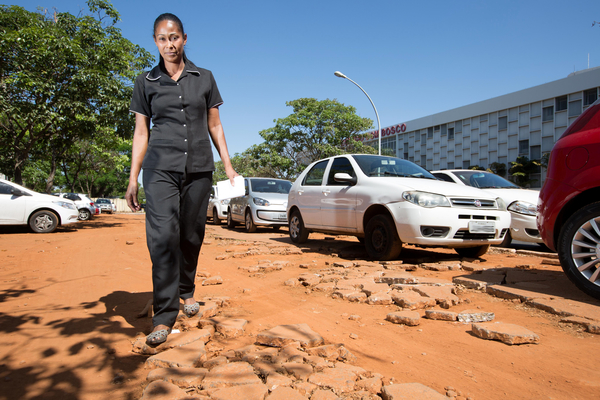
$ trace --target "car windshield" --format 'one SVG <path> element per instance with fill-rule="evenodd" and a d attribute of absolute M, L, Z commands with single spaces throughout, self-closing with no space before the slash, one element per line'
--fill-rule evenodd
<path fill-rule="evenodd" d="M 110 204 L 110 200 L 106 199 L 98 199 L 97 198 L 96 203 L 101 204 Z"/>
<path fill-rule="evenodd" d="M 251 187 L 253 192 L 264 193 L 273 193 L 288 194 L 293 183 L 285 180 L 271 179 L 261 178 L 259 179 L 250 179 Z"/>
<path fill-rule="evenodd" d="M 462 181 L 466 185 L 478 188 L 496 188 L 519 189 L 521 188 L 513 183 L 495 174 L 482 171 L 472 170 L 474 171 L 453 171 L 452 173 Z"/>
<path fill-rule="evenodd" d="M 421 178 L 436 180 L 434 176 L 426 170 L 410 161 L 394 157 L 371 155 L 352 155 L 365 175 L 373 177 L 375 176 L 382 177 L 398 177 Z"/>

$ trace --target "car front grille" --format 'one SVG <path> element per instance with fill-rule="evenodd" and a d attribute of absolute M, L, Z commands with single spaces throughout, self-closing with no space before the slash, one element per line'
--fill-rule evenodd
<path fill-rule="evenodd" d="M 497 209 L 496 201 L 492 200 L 473 199 L 465 198 L 450 198 L 452 205 L 456 207 L 470 208 L 485 209 Z"/>
<path fill-rule="evenodd" d="M 453 238 L 455 239 L 470 240 L 486 240 L 493 239 L 495 238 L 495 234 L 477 233 L 471 233 L 467 230 L 458 230 L 455 234 Z"/>

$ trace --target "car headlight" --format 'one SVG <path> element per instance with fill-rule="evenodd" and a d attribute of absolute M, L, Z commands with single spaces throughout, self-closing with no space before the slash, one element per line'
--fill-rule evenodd
<path fill-rule="evenodd" d="M 534 204 L 522 201 L 514 201 L 508 208 L 508 210 L 511 211 L 522 214 L 527 215 L 536 216 L 536 211 L 537 207 Z"/>
<path fill-rule="evenodd" d="M 437 207 L 450 207 L 450 202 L 445 196 L 426 192 L 412 191 L 404 192 L 402 196 L 405 200 L 422 207 L 432 208 Z"/>
<path fill-rule="evenodd" d="M 255 204 L 261 206 L 269 206 L 270 204 L 268 200 L 260 198 L 253 198 L 254 205 Z"/>
<path fill-rule="evenodd" d="M 230 201 L 230 199 L 223 199 L 225 200 L 220 200 L 220 203 L 223 205 L 228 205 Z"/>
<path fill-rule="evenodd" d="M 55 201 L 54 203 L 64 208 L 76 210 L 76 208 L 74 204 L 62 201 Z"/>
<path fill-rule="evenodd" d="M 505 204 L 504 200 L 499 197 L 495 199 L 497 200 L 496 201 L 498 206 L 498 210 L 502 211 L 506 211 L 507 207 L 506 206 L 506 202 Z"/>

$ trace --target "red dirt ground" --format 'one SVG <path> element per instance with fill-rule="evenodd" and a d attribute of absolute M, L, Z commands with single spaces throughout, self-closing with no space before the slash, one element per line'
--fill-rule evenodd
<path fill-rule="evenodd" d="M 216 256 L 245 251 L 259 241 L 286 247 L 292 246 L 286 230 L 259 229 L 254 235 L 209 224 L 198 270 L 221 276 L 225 283 L 217 286 L 198 286 L 196 299 L 206 296 L 230 296 L 232 305 L 223 309 L 225 315 L 249 320 L 245 335 L 234 340 L 224 340 L 219 344 L 228 349 L 252 343 L 257 332 L 282 324 L 306 323 L 329 343 L 342 342 L 358 359 L 357 365 L 400 382 L 419 382 L 444 394 L 449 385 L 465 398 L 484 399 L 598 399 L 600 376 L 596 355 L 600 349 L 600 335 L 592 335 L 575 326 L 559 322 L 560 317 L 511 301 L 502 300 L 480 292 L 468 290 L 459 295 L 464 302 L 450 310 L 479 309 L 496 313 L 496 320 L 526 327 L 539 335 L 540 344 L 509 346 L 499 342 L 479 339 L 470 333 L 470 325 L 423 319 L 419 327 L 406 327 L 385 322 L 385 315 L 398 307 L 351 303 L 300 287 L 285 287 L 283 282 L 302 273 L 325 268 L 327 263 L 341 259 L 331 254 L 355 253 L 367 257 L 354 237 L 337 237 L 334 241 L 318 234 L 312 234 L 301 255 L 264 255 L 216 260 Z M 0 399 L 139 399 L 146 382 L 145 357 L 132 352 L 132 340 L 140 332 L 149 332 L 150 318 L 135 318 L 151 297 L 151 268 L 145 241 L 144 214 L 100 215 L 93 220 L 46 235 L 29 233 L 25 228 L 1 228 L 0 237 Z M 562 274 L 560 267 L 541 265 L 539 257 L 484 255 L 482 263 L 510 268 L 526 264 L 552 275 L 568 299 L 598 303 L 580 293 Z M 293 266 L 259 276 L 251 276 L 237 267 L 254 265 L 264 259 L 292 261 Z M 457 259 L 453 251 L 442 249 L 422 250 L 409 246 L 402 251 L 401 258 Z M 433 272 L 419 269 L 413 275 L 450 279 L 464 271 Z M 361 315 L 361 321 L 348 320 L 351 314 Z M 298 268 L 301 263 L 312 264 L 308 270 Z M 350 334 L 358 335 L 358 339 L 349 338 Z"/>

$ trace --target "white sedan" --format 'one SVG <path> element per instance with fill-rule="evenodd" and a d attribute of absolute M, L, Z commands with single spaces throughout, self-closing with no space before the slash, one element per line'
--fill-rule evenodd
<path fill-rule="evenodd" d="M 503 199 L 512 217 L 511 226 L 509 232 L 505 237 L 501 245 L 503 248 L 509 246 L 512 240 L 543 244 L 543 241 L 536 225 L 537 205 L 540 191 L 522 188 L 511 182 L 499 176 L 489 172 L 476 170 L 441 170 L 439 171 L 432 171 L 432 174 L 439 179 L 468 186 L 477 187 Z"/>
<path fill-rule="evenodd" d="M 491 244 L 500 244 L 510 225 L 510 216 L 503 201 L 481 190 L 440 181 L 424 169 L 409 161 L 392 157 L 369 155 L 342 155 L 314 162 L 302 172 L 290 190 L 287 210 L 291 240 L 296 243 L 306 242 L 310 231 L 354 235 L 364 242 L 367 251 L 372 258 L 378 260 L 388 260 L 396 258 L 399 254 L 403 243 L 425 246 L 440 246 L 452 248 L 460 255 L 466 257 L 477 257 L 486 253 Z"/>
<path fill-rule="evenodd" d="M 32 231 L 38 233 L 48 233 L 52 232 L 60 225 L 72 224 L 78 221 L 78 211 L 73 201 L 45 194 L 38 193 L 16 184 L 2 179 L 0 179 L 0 225 L 29 225 Z"/>

